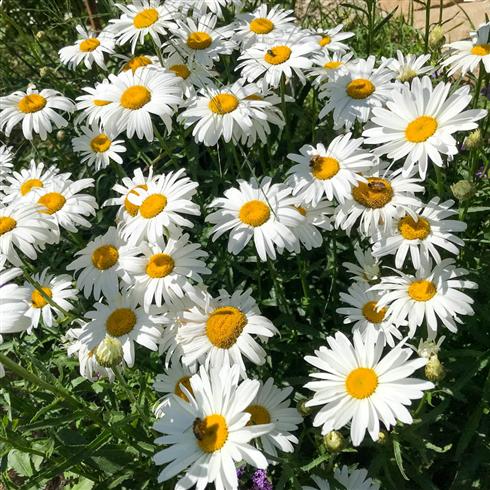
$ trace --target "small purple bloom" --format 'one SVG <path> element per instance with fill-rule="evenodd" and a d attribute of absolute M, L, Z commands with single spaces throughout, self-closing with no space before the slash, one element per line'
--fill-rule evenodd
<path fill-rule="evenodd" d="M 265 470 L 259 469 L 254 472 L 252 477 L 252 481 L 253 485 L 251 490 L 273 490 L 272 485 L 268 478 Z"/>
<path fill-rule="evenodd" d="M 236 469 L 236 474 L 238 479 L 242 478 L 245 472 L 245 466 L 243 466 Z"/>

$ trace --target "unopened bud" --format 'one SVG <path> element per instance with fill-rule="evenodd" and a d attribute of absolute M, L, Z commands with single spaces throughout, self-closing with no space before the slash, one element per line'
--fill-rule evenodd
<path fill-rule="evenodd" d="M 440 48 L 445 41 L 445 37 L 443 27 L 440 25 L 436 25 L 431 31 L 429 34 L 429 44 L 432 49 L 436 49 Z"/>
<path fill-rule="evenodd" d="M 417 76 L 417 72 L 411 68 L 407 67 L 402 70 L 398 77 L 398 80 L 402 82 L 408 82 L 412 80 L 413 78 Z"/>
<path fill-rule="evenodd" d="M 45 39 L 46 38 L 46 34 L 45 31 L 44 31 L 40 30 L 42 31 L 38 31 L 35 36 L 38 41 L 41 41 Z"/>
<path fill-rule="evenodd" d="M 43 78 L 47 76 L 53 72 L 52 68 L 48 67 L 41 67 L 39 71 L 40 77 Z"/>
<path fill-rule="evenodd" d="M 385 445 L 387 443 L 388 435 L 385 431 L 380 431 L 378 435 L 377 443 L 381 445 Z"/>
<path fill-rule="evenodd" d="M 443 380 L 446 374 L 445 369 L 443 365 L 439 360 L 437 355 L 433 353 L 425 366 L 425 375 L 428 380 L 433 382 L 437 382 Z"/>
<path fill-rule="evenodd" d="M 311 408 L 306 406 L 307 399 L 304 399 L 297 402 L 297 409 L 299 413 L 303 416 L 307 416 L 311 414 L 312 410 Z"/>
<path fill-rule="evenodd" d="M 106 336 L 103 340 L 98 346 L 95 353 L 95 357 L 100 366 L 108 368 L 112 368 L 118 366 L 122 362 L 123 358 L 123 352 L 121 342 L 116 338 L 110 336 Z"/>
<path fill-rule="evenodd" d="M 56 136 L 57 140 L 61 142 L 62 141 L 65 139 L 66 135 L 65 131 L 63 130 L 59 130 L 58 132 L 57 130 Z"/>
<path fill-rule="evenodd" d="M 483 140 L 480 129 L 477 129 L 473 131 L 467 136 L 466 137 L 464 141 L 464 147 L 470 150 L 478 148 L 482 146 L 483 142 Z"/>
<path fill-rule="evenodd" d="M 344 448 L 345 444 L 345 440 L 341 433 L 337 431 L 331 431 L 325 435 L 323 439 L 323 443 L 326 448 L 330 453 L 334 453 L 339 452 Z"/>
<path fill-rule="evenodd" d="M 475 192 L 473 185 L 470 181 L 466 180 L 461 180 L 450 186 L 453 196 L 460 201 L 462 201 L 471 198 Z"/>

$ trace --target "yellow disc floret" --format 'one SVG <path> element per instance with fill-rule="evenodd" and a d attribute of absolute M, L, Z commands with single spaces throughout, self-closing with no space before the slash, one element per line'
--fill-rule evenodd
<path fill-rule="evenodd" d="M 420 116 L 408 124 L 405 130 L 405 136 L 408 141 L 414 143 L 420 143 L 424 142 L 432 136 L 436 131 L 438 127 L 438 124 L 436 119 L 430 116 Z"/>
<path fill-rule="evenodd" d="M 187 40 L 187 46 L 192 49 L 197 50 L 202 50 L 206 49 L 211 46 L 213 41 L 211 37 L 208 33 L 204 32 L 197 31 L 189 34 Z"/>
<path fill-rule="evenodd" d="M 247 323 L 247 318 L 245 314 L 237 308 L 233 306 L 226 306 L 217 308 L 210 314 L 206 323 L 206 334 L 210 342 L 215 346 L 222 349 L 228 349 L 234 345 Z"/>
<path fill-rule="evenodd" d="M 135 85 L 126 89 L 121 96 L 120 101 L 121 106 L 127 109 L 134 110 L 140 109 L 144 106 L 151 101 L 151 93 L 145 86 L 139 85 Z"/>
<path fill-rule="evenodd" d="M 134 327 L 136 323 L 137 319 L 136 315 L 132 309 L 128 308 L 120 308 L 113 311 L 109 316 L 106 321 L 106 330 L 108 334 L 114 337 L 118 337 L 122 336 L 131 332 Z"/>
<path fill-rule="evenodd" d="M 46 98 L 38 94 L 31 94 L 23 97 L 18 103 L 18 107 L 20 111 L 27 114 L 37 112 L 41 110 L 46 106 L 47 102 Z"/>
<path fill-rule="evenodd" d="M 112 245 L 104 245 L 94 250 L 91 257 L 92 263 L 94 267 L 100 270 L 106 270 L 114 266 L 117 262 L 119 257 L 119 253 L 117 248 Z"/>
<path fill-rule="evenodd" d="M 254 227 L 258 227 L 262 225 L 268 221 L 270 217 L 270 209 L 268 205 L 262 201 L 258 200 L 251 200 L 242 205 L 239 211 L 239 218 L 242 222 L 246 224 Z"/>
<path fill-rule="evenodd" d="M 214 414 L 206 417 L 204 419 L 196 418 L 193 423 L 193 432 L 197 443 L 201 450 L 207 453 L 212 453 L 221 449 L 225 444 L 228 438 L 228 427 L 225 418 L 219 414 Z"/>
<path fill-rule="evenodd" d="M 142 217 L 148 219 L 154 218 L 164 210 L 167 204 L 167 198 L 162 194 L 152 194 L 143 201 L 139 209 L 139 212 Z"/>
<path fill-rule="evenodd" d="M 387 311 L 386 307 L 380 308 L 382 309 L 377 309 L 377 301 L 369 301 L 363 306 L 362 311 L 363 316 L 370 322 L 374 324 L 378 324 L 383 321 Z"/>
<path fill-rule="evenodd" d="M 359 367 L 351 371 L 347 377 L 345 383 L 345 387 L 347 391 L 353 398 L 362 399 L 369 397 L 374 393 L 378 385 L 378 377 L 375 371 L 370 368 Z"/>
<path fill-rule="evenodd" d="M 268 63 L 274 65 L 278 65 L 288 61 L 292 53 L 291 49 L 287 46 L 280 45 L 282 46 L 276 46 L 268 49 L 265 54 L 263 59 Z"/>
<path fill-rule="evenodd" d="M 375 90 L 375 86 L 370 80 L 364 79 L 358 78 L 360 79 L 355 79 L 348 83 L 346 90 L 347 94 L 352 98 L 358 100 L 365 99 L 369 97 Z"/>
<path fill-rule="evenodd" d="M 416 222 L 411 216 L 407 215 L 400 220 L 398 224 L 398 229 L 403 238 L 407 240 L 417 240 L 415 239 L 424 240 L 429 235 L 431 231 L 431 227 L 429 222 L 423 217 L 419 217 Z"/>
<path fill-rule="evenodd" d="M 216 114 L 222 115 L 235 111 L 239 104 L 239 99 L 235 95 L 228 93 L 222 93 L 213 97 L 208 104 L 209 108 L 212 112 Z"/>
<path fill-rule="evenodd" d="M 394 194 L 392 186 L 386 179 L 377 177 L 371 177 L 367 179 L 368 183 L 361 182 L 357 187 L 353 188 L 352 195 L 355 201 L 364 206 L 369 208 L 376 209 L 383 207 L 390 202 Z"/>
<path fill-rule="evenodd" d="M 251 414 L 250 419 L 246 426 L 267 424 L 271 422 L 271 417 L 269 412 L 266 408 L 261 405 L 254 404 L 247 407 L 244 411 Z"/>
<path fill-rule="evenodd" d="M 66 203 L 66 199 L 61 193 L 55 192 L 50 192 L 45 194 L 39 198 L 38 203 L 46 208 L 41 212 L 51 215 L 61 210 Z"/>
<path fill-rule="evenodd" d="M 42 294 L 36 289 L 32 292 L 31 297 L 32 308 L 37 308 L 39 309 L 42 308 L 48 304 L 48 302 Z M 44 292 L 47 297 L 51 298 L 52 296 L 52 292 L 51 288 L 47 287 L 42 287 L 42 291 Z"/>
<path fill-rule="evenodd" d="M 253 20 L 249 23 L 250 31 L 256 34 L 267 34 L 271 32 L 274 28 L 273 22 L 266 18 L 257 18 Z"/>
<path fill-rule="evenodd" d="M 159 15 L 157 10 L 153 8 L 149 8 L 143 10 L 136 15 L 133 20 L 133 24 L 135 28 L 140 29 L 147 28 L 154 24 L 159 19 Z"/>
<path fill-rule="evenodd" d="M 79 46 L 80 51 L 85 52 L 91 52 L 95 50 L 100 44 L 99 40 L 95 38 L 89 38 L 82 41 Z"/>
<path fill-rule="evenodd" d="M 330 179 L 334 176 L 339 172 L 340 168 L 339 162 L 335 158 L 327 157 L 317 155 L 310 158 L 310 170 L 312 175 L 317 179 L 322 180 L 326 180 Z"/>
<path fill-rule="evenodd" d="M 158 253 L 151 256 L 147 264 L 146 269 L 146 273 L 149 277 L 154 278 L 161 278 L 165 277 L 170 274 L 173 270 L 175 266 L 175 262 L 173 258 L 169 255 L 164 253 Z"/>
<path fill-rule="evenodd" d="M 109 138 L 105 133 L 101 133 L 95 137 L 91 140 L 90 145 L 93 151 L 99 153 L 103 153 L 107 151 L 110 147 L 112 142 Z"/>
<path fill-rule="evenodd" d="M 29 179 L 24 182 L 20 187 L 20 191 L 21 195 L 25 196 L 26 195 L 33 189 L 31 188 L 42 188 L 43 186 L 43 182 L 39 179 L 35 178 L 33 179 Z"/>
<path fill-rule="evenodd" d="M 411 283 L 408 288 L 408 294 L 414 301 L 424 302 L 428 301 L 436 295 L 437 289 L 433 282 L 428 280 L 416 280 Z"/>
<path fill-rule="evenodd" d="M 17 224 L 16 220 L 8 216 L 2 216 L 4 217 L 0 217 L 0 236 L 11 231 L 15 228 Z"/>

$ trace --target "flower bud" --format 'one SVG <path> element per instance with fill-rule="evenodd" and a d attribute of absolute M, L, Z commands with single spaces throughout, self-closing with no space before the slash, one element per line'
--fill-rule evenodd
<path fill-rule="evenodd" d="M 49 75 L 53 72 L 52 68 L 44 66 L 45 67 L 41 67 L 39 71 L 40 77 L 43 78 Z"/>
<path fill-rule="evenodd" d="M 340 432 L 334 430 L 326 434 L 323 439 L 323 443 L 326 448 L 330 453 L 334 453 L 339 452 L 345 447 L 345 440 Z"/>
<path fill-rule="evenodd" d="M 122 362 L 123 358 L 123 352 L 121 342 L 116 338 L 110 336 L 106 336 L 103 340 L 98 346 L 95 353 L 95 357 L 100 366 L 108 368 L 112 368 L 118 366 Z"/>
<path fill-rule="evenodd" d="M 467 136 L 466 137 L 464 141 L 464 147 L 470 150 L 478 148 L 482 146 L 483 142 L 483 140 L 480 129 L 477 129 L 473 131 Z"/>
<path fill-rule="evenodd" d="M 308 400 L 306 399 L 304 399 L 297 402 L 297 409 L 299 413 L 303 416 L 307 416 L 311 414 L 312 410 L 310 407 L 308 407 L 305 405 Z"/>
<path fill-rule="evenodd" d="M 380 431 L 378 435 L 378 439 L 376 442 L 381 445 L 385 445 L 387 443 L 388 437 L 388 436 L 387 432 L 384 431 Z"/>
<path fill-rule="evenodd" d="M 437 355 L 433 353 L 425 366 L 425 375 L 428 380 L 433 382 L 437 382 L 443 380 L 446 374 L 445 369 L 443 365 L 439 360 Z"/>
<path fill-rule="evenodd" d="M 57 130 L 56 136 L 57 140 L 61 142 L 62 141 L 65 139 L 66 135 L 65 131 L 63 130 L 59 130 L 58 132 Z"/>
<path fill-rule="evenodd" d="M 440 25 L 436 25 L 431 31 L 429 34 L 429 45 L 432 49 L 436 49 L 440 48 L 445 41 L 445 37 L 443 27 Z"/>
<path fill-rule="evenodd" d="M 41 41 L 45 39 L 46 38 L 46 34 L 45 31 L 44 31 L 40 30 L 42 31 L 38 31 L 35 36 L 38 41 Z"/>
<path fill-rule="evenodd" d="M 450 186 L 452 192 L 454 196 L 457 200 L 462 201 L 468 199 L 474 195 L 475 190 L 471 182 L 467 180 L 461 180 Z"/>
<path fill-rule="evenodd" d="M 403 69 L 403 70 L 399 75 L 398 77 L 397 77 L 399 81 L 404 82 L 410 82 L 413 78 L 417 76 L 417 72 L 411 68 L 407 67 Z"/>

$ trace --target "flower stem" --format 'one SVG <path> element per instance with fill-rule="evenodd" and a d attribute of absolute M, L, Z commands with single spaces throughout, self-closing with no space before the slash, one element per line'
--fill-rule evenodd
<path fill-rule="evenodd" d="M 425 26 L 424 47 L 424 52 L 428 54 L 429 48 L 429 44 L 430 22 L 430 18 L 431 0 L 426 0 L 425 9 Z"/>
<path fill-rule="evenodd" d="M 147 428 L 150 424 L 148 416 L 144 412 L 127 383 L 118 366 L 112 368 L 115 374 L 115 376 L 119 383 L 122 387 L 127 397 L 130 401 L 133 406 L 135 406 L 141 418 L 145 423 Z"/>

